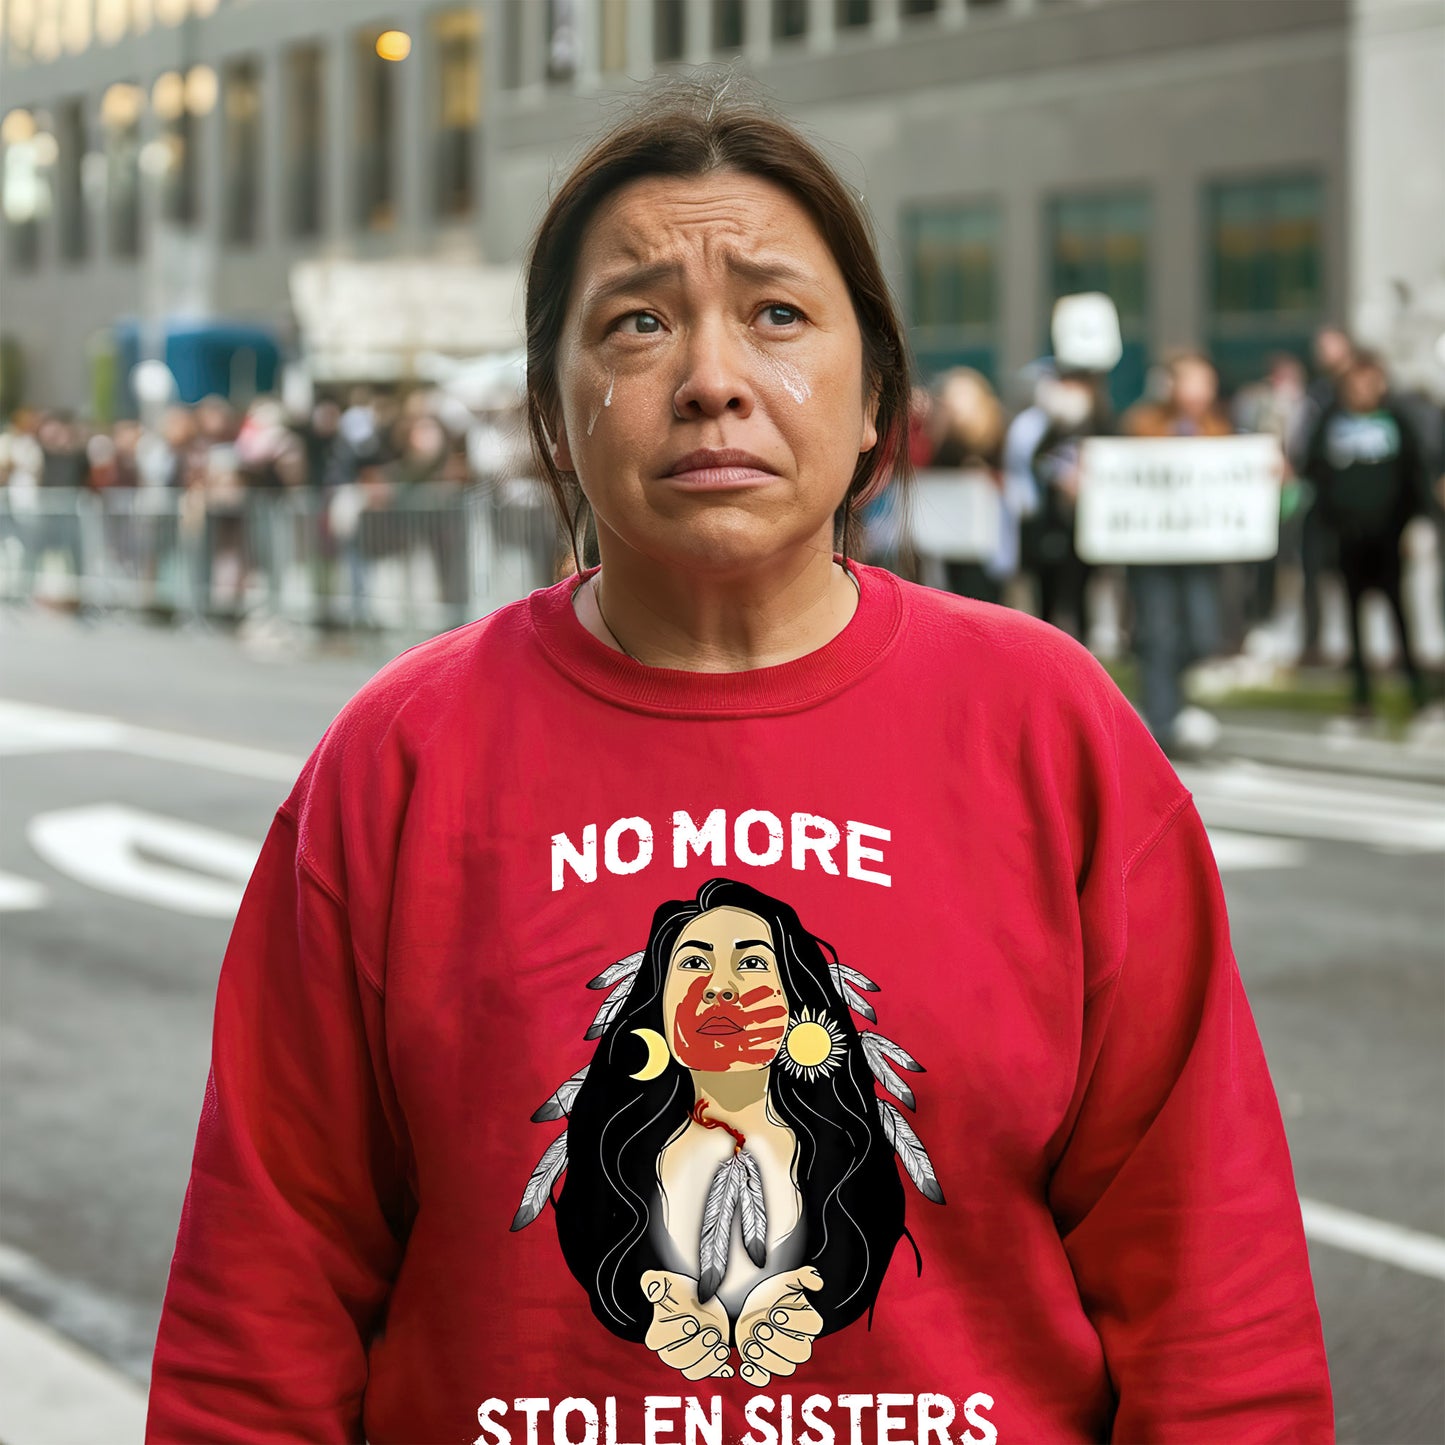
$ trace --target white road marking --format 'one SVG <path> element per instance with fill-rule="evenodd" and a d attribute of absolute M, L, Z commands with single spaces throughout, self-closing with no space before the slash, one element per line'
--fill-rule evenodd
<path fill-rule="evenodd" d="M 7 1302 L 0 1299 L 0 1437 L 9 1445 L 94 1445 L 101 1440 L 121 1445 L 141 1445 L 145 1430 L 146 1392 L 131 1380 L 70 1340 L 32 1319 Z"/>
<path fill-rule="evenodd" d="M 1210 831 L 1220 828 L 1290 837 L 1355 843 L 1393 852 L 1445 852 L 1445 797 L 1438 788 L 1379 778 L 1360 779 L 1240 761 L 1213 766 L 1180 767 L 1180 777 L 1194 794 L 1199 811 Z"/>
<path fill-rule="evenodd" d="M 83 750 L 119 751 L 137 756 L 204 767 L 241 776 L 289 783 L 295 779 L 304 763 L 304 757 L 128 724 L 110 717 L 80 713 L 0 699 L 0 756 Z"/>
<path fill-rule="evenodd" d="M 1305 1231 L 1308 1238 L 1352 1253 L 1384 1262 L 1417 1274 L 1445 1280 L 1445 1240 L 1430 1234 L 1372 1218 L 1303 1197 L 1300 1201 Z"/>
<path fill-rule="evenodd" d="M 52 867 L 100 891 L 200 917 L 231 918 L 236 913 L 247 881 L 259 855 L 260 845 L 230 834 L 118 804 L 98 804 L 38 814 L 30 820 L 27 831 L 32 847 Z"/>
<path fill-rule="evenodd" d="M 27 911 L 44 907 L 49 901 L 49 894 L 42 884 L 5 872 L 0 872 L 0 912 Z"/>
<path fill-rule="evenodd" d="M 1220 871 L 1253 871 L 1301 866 L 1306 860 L 1309 852 L 1302 842 L 1291 839 L 1245 833 L 1219 828 L 1211 828 L 1207 830 L 1217 866 Z"/>

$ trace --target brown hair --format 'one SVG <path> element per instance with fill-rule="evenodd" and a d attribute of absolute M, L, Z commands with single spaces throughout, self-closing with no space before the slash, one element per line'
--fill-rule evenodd
<path fill-rule="evenodd" d="M 722 169 L 770 180 L 788 191 L 812 216 L 846 280 L 862 335 L 865 388 L 878 396 L 877 444 L 861 456 L 835 517 L 835 540 L 844 556 L 853 556 L 862 542 L 861 506 L 891 481 L 906 484 L 911 472 L 907 448 L 910 378 L 902 328 L 876 254 L 870 225 L 859 202 L 816 148 L 791 125 L 756 99 L 735 93 L 737 75 L 728 72 L 705 79 L 663 82 L 587 150 L 550 202 L 532 245 L 526 278 L 527 414 L 533 454 L 571 543 L 574 563 L 583 568 L 577 528 L 587 502 L 574 474 L 559 472 L 549 447 L 560 405 L 556 376 L 557 352 L 584 232 L 603 200 L 631 181 L 648 176 L 701 177 Z"/>

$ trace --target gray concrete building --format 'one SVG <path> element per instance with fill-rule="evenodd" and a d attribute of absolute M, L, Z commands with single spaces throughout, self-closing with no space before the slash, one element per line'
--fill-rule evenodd
<path fill-rule="evenodd" d="M 17 360 L 32 404 L 102 405 L 117 365 L 116 319 L 134 318 L 151 338 L 168 317 L 254 323 L 288 334 L 290 267 L 305 257 L 518 263 L 554 180 L 630 92 L 656 74 L 719 62 L 742 65 L 815 137 L 866 199 L 924 372 L 966 361 L 1003 382 L 1046 347 L 1053 297 L 1080 289 L 1107 290 L 1118 304 L 1126 346 L 1115 395 L 1138 394 L 1149 358 L 1176 344 L 1207 346 L 1232 382 L 1257 373 L 1270 350 L 1303 348 L 1317 324 L 1338 320 L 1427 370 L 1445 313 L 1445 2 L 1430 0 L 483 0 L 0 0 L 1 201 L 0 320 L 13 398 Z"/>

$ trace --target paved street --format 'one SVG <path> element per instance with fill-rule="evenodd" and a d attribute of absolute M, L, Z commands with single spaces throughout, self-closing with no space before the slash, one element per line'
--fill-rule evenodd
<path fill-rule="evenodd" d="M 0 1215 L 0 1354 L 36 1320 L 81 1346 L 55 1368 L 87 1369 L 134 1414 L 99 1437 L 127 1445 L 144 1383 L 207 1069 L 212 996 L 231 916 L 261 837 L 298 766 L 336 710 L 372 671 L 365 659 L 257 659 L 225 637 L 167 633 L 120 621 L 88 629 L 61 618 L 30 614 L 0 622 L 0 904 L 4 957 L 0 1100 L 4 1154 Z M 1329 767 L 1276 737 L 1268 761 L 1239 757 L 1184 771 L 1214 837 L 1229 899 L 1236 947 L 1290 1132 L 1334 1373 L 1341 1441 L 1436 1444 L 1445 1437 L 1445 1149 L 1440 1120 L 1445 1090 L 1445 889 L 1445 790 L 1423 781 L 1351 771 L 1336 752 Z M 30 1445 L 47 1437 L 8 1421 L 0 1377 L 0 1440 Z M 36 1358 L 55 1359 L 54 1340 L 41 1331 Z"/>

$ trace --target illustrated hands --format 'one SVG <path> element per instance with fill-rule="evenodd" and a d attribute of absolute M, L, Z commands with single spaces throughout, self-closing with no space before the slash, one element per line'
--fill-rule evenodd
<path fill-rule="evenodd" d="M 685 1275 L 652 1269 L 641 1276 L 641 1288 L 653 1306 L 654 1317 L 643 1342 L 665 1363 L 693 1381 L 709 1378 L 730 1378 L 735 1373 L 729 1361 L 730 1320 L 725 1309 L 715 1296 L 705 1304 L 698 1302 L 696 1282 Z"/>
<path fill-rule="evenodd" d="M 788 1376 L 810 1358 L 814 1340 L 822 1330 L 823 1320 L 806 1297 L 805 1290 L 820 1290 L 824 1280 L 815 1268 L 809 1266 L 762 1280 L 747 1297 L 737 1324 L 737 1339 L 742 1360 L 741 1376 L 755 1387 L 766 1386 L 774 1375 Z"/>

